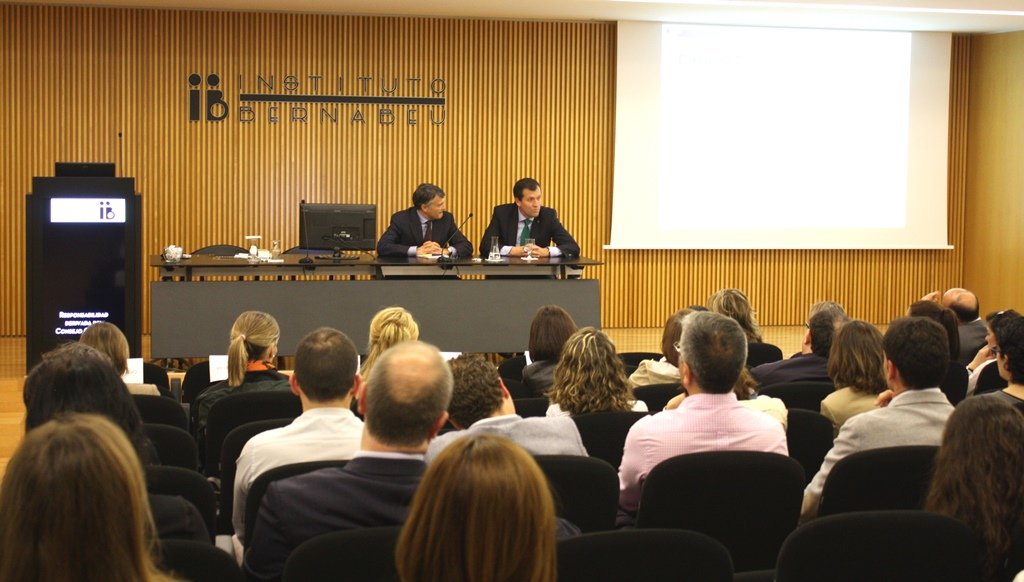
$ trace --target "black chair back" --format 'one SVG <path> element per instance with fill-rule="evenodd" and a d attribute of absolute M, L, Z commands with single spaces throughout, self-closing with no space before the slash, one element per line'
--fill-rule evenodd
<path fill-rule="evenodd" d="M 638 387 L 634 389 L 634 396 L 639 400 L 645 402 L 648 408 L 648 411 L 652 414 L 662 411 L 669 400 L 679 395 L 683 391 L 679 383 L 665 383 L 663 384 L 654 384 Z"/>
<path fill-rule="evenodd" d="M 325 468 L 334 467 L 341 468 L 347 464 L 347 460 L 329 460 L 325 461 L 316 461 L 297 463 L 276 467 L 261 474 L 255 479 L 250 488 L 246 501 L 244 525 L 245 540 L 252 540 L 253 532 L 262 499 L 268 488 L 273 482 Z"/>
<path fill-rule="evenodd" d="M 612 466 L 618 468 L 621 464 L 625 439 L 631 427 L 641 418 L 649 414 L 642 412 L 600 412 L 580 415 L 572 417 L 577 426 L 583 443 L 589 456 L 601 459 L 607 462 Z"/>
<path fill-rule="evenodd" d="M 521 380 L 510 378 L 502 378 L 503 383 L 513 399 L 529 398 L 533 397 L 532 392 L 524 386 Z"/>
<path fill-rule="evenodd" d="M 733 567 L 728 550 L 720 543 L 708 536 L 697 532 L 666 529 L 649 529 L 645 530 L 626 530 L 592 533 L 557 541 L 558 582 L 592 582 L 598 580 L 628 580 L 632 582 L 661 582 L 667 580 L 689 580 L 705 582 L 733 582 Z"/>
<path fill-rule="evenodd" d="M 161 570 L 174 574 L 180 579 L 195 582 L 242 582 L 244 578 L 238 565 L 228 553 L 212 545 L 194 541 L 178 540 L 162 540 L 160 544 L 161 556 Z"/>
<path fill-rule="evenodd" d="M 192 365 L 186 372 L 182 382 L 182 401 L 191 405 L 202 391 L 214 383 L 210 381 L 209 374 L 209 361 L 204 361 Z"/>
<path fill-rule="evenodd" d="M 522 381 L 522 371 L 526 364 L 526 356 L 521 354 L 506 359 L 499 363 L 498 367 L 499 375 L 503 378 L 507 378 Z"/>
<path fill-rule="evenodd" d="M 830 420 L 816 412 L 796 408 L 788 410 L 787 444 L 790 457 L 798 461 L 804 469 L 806 481 L 808 484 L 820 468 L 825 456 L 832 447 L 834 440 L 833 426 Z"/>
<path fill-rule="evenodd" d="M 857 511 L 910 509 L 922 509 L 931 479 L 937 446 L 897 446 L 855 452 L 837 462 L 826 479 L 821 496 L 819 515 L 830 515 Z"/>
<path fill-rule="evenodd" d="M 143 362 L 143 383 L 156 385 L 163 396 L 170 396 L 171 394 L 169 377 L 166 370 L 162 367 L 148 362 Z"/>
<path fill-rule="evenodd" d="M 350 582 L 382 582 L 398 580 L 395 564 L 395 549 L 401 529 L 400 525 L 341 531 L 317 536 L 299 545 L 288 558 L 283 571 L 282 582 L 335 582 L 340 579 Z"/>
<path fill-rule="evenodd" d="M 999 391 L 1008 386 L 1008 382 L 1000 376 L 997 362 L 985 366 L 979 375 L 974 394 L 977 395 Z"/>
<path fill-rule="evenodd" d="M 801 381 L 777 384 L 765 387 L 760 390 L 758 394 L 781 399 L 788 409 L 797 408 L 816 412 L 820 412 L 821 401 L 835 390 L 834 385 L 830 382 Z"/>
<path fill-rule="evenodd" d="M 233 492 L 236 473 L 236 462 L 245 444 L 254 436 L 265 431 L 291 424 L 292 419 L 267 419 L 244 424 L 235 428 L 228 433 L 223 442 L 221 450 L 221 486 L 219 496 L 219 506 L 223 509 L 218 513 L 217 528 L 217 534 L 229 535 L 234 533 L 232 518 L 232 513 L 234 505 Z"/>
<path fill-rule="evenodd" d="M 966 392 L 968 384 L 969 374 L 966 368 L 962 365 L 956 362 L 950 361 L 946 375 L 940 386 L 940 388 L 951 404 L 956 405 L 966 397 Z"/>
<path fill-rule="evenodd" d="M 614 530 L 617 511 L 619 485 L 617 469 L 601 459 L 580 456 L 558 455 L 538 455 L 535 459 L 547 478 L 555 497 L 558 516 L 572 522 L 583 532 Z"/>
<path fill-rule="evenodd" d="M 214 491 L 209 482 L 198 472 L 177 467 L 163 466 L 146 467 L 146 475 L 147 491 L 151 494 L 180 496 L 191 503 L 201 514 L 208 532 L 214 532 L 216 513 L 216 499 Z"/>
<path fill-rule="evenodd" d="M 923 511 L 868 511 L 818 518 L 798 528 L 785 542 L 779 554 L 776 569 L 776 582 L 861 582 L 869 580 L 911 582 L 942 581 L 973 582 L 980 580 L 978 544 L 968 526 L 950 517 Z M 880 552 L 877 548 L 890 548 L 894 550 Z"/>
<path fill-rule="evenodd" d="M 770 343 L 758 342 L 750 342 L 748 345 L 748 353 L 746 365 L 749 369 L 762 364 L 779 361 L 783 359 L 783 354 L 780 348 Z"/>
<path fill-rule="evenodd" d="M 636 368 L 644 360 L 660 360 L 663 356 L 663 354 L 656 352 L 645 352 L 639 351 L 637 352 L 622 352 L 618 354 L 624 365 Z"/>
<path fill-rule="evenodd" d="M 786 537 L 796 527 L 802 502 L 805 478 L 803 469 L 797 461 L 780 454 L 743 451 L 725 451 L 682 455 L 665 460 L 651 471 L 643 485 L 636 524 L 641 528 L 671 528 L 698 531 L 713 537 L 729 550 L 736 571 L 770 568 L 774 565 L 778 551 Z"/>
<path fill-rule="evenodd" d="M 204 472 L 210 476 L 220 476 L 220 463 L 223 441 L 229 432 L 239 426 L 253 421 L 269 419 L 294 419 L 302 413 L 300 399 L 289 391 L 273 391 L 269 392 L 248 392 L 229 395 L 214 403 L 209 412 L 205 442 L 204 461 Z"/>
<path fill-rule="evenodd" d="M 189 419 L 182 405 L 169 398 L 161 396 L 145 395 L 137 395 L 133 394 L 132 398 L 143 422 L 150 424 L 161 424 L 173 426 L 187 431 L 189 427 Z"/>
<path fill-rule="evenodd" d="M 539 397 L 541 398 L 534 397 L 530 398 L 520 398 L 513 401 L 515 406 L 516 414 L 524 418 L 531 417 L 544 417 L 550 405 L 548 398 Z"/>
<path fill-rule="evenodd" d="M 156 450 L 162 465 L 177 467 L 194 471 L 198 471 L 198 447 L 191 434 L 184 430 L 174 426 L 159 424 L 144 424 L 142 429 Z"/>

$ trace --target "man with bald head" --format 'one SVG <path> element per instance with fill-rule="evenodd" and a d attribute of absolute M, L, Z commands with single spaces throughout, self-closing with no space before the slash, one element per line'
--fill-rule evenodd
<path fill-rule="evenodd" d="M 364 417 L 364 429 L 359 452 L 342 468 L 327 468 L 273 483 L 266 491 L 243 563 L 249 580 L 280 580 L 288 555 L 303 542 L 324 533 L 359 528 L 399 525 L 404 522 L 409 504 L 425 470 L 424 456 L 429 443 L 449 417 L 447 411 L 453 385 L 451 372 L 434 346 L 420 342 L 403 342 L 383 353 L 363 385 L 358 399 L 360 412 Z"/>
<path fill-rule="evenodd" d="M 977 296 L 971 291 L 961 288 L 952 288 L 941 294 L 937 290 L 923 297 L 922 300 L 929 300 L 937 302 L 950 309 L 956 314 L 958 321 L 958 329 L 960 341 L 960 353 L 957 361 L 966 365 L 986 343 L 985 337 L 987 332 L 984 321 L 980 317 L 980 305 Z"/>

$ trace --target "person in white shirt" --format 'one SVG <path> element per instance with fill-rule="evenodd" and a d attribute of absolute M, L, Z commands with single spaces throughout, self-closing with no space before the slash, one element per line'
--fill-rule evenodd
<path fill-rule="evenodd" d="M 303 413 L 287 426 L 257 434 L 245 444 L 238 459 L 234 488 L 232 523 L 239 541 L 243 544 L 246 500 L 251 485 L 260 474 L 275 467 L 302 462 L 325 460 L 349 460 L 359 450 L 364 424 L 350 409 L 352 395 L 360 389 L 363 382 L 357 373 L 358 357 L 354 344 L 345 334 L 335 329 L 325 327 L 313 331 L 302 339 L 296 351 L 294 372 L 290 379 L 291 390 L 301 398 Z"/>

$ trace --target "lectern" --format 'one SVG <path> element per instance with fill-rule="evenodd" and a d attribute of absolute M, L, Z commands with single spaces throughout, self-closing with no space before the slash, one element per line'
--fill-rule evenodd
<path fill-rule="evenodd" d="M 26 285 L 27 311 L 26 365 L 28 370 L 40 360 L 42 354 L 64 342 L 77 341 L 79 336 L 92 323 L 106 321 L 118 326 L 126 334 L 132 356 L 141 355 L 141 199 L 135 195 L 134 178 L 96 177 L 33 177 L 31 194 L 26 196 Z"/>

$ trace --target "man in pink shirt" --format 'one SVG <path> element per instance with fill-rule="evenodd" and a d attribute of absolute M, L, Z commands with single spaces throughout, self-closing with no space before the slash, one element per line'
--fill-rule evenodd
<path fill-rule="evenodd" d="M 780 423 L 769 415 L 741 406 L 732 390 L 746 362 L 747 346 L 745 334 L 733 319 L 710 312 L 696 312 L 685 317 L 678 346 L 681 382 L 688 395 L 677 409 L 664 411 L 640 420 L 631 428 L 625 441 L 623 458 L 619 469 L 620 491 L 619 506 L 626 514 L 636 514 L 643 482 L 654 467 L 662 461 L 678 455 L 710 451 L 736 450 L 769 452 L 788 455 L 785 431 Z"/>

